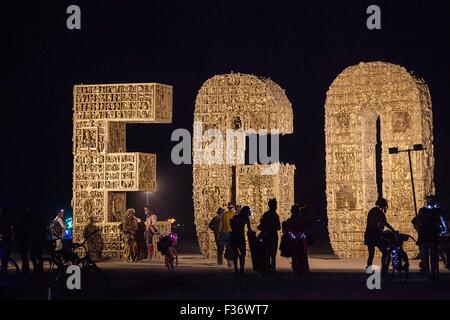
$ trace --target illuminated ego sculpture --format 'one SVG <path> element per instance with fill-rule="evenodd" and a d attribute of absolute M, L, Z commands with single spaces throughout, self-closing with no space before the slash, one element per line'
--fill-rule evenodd
<path fill-rule="evenodd" d="M 119 227 L 126 210 L 126 192 L 135 191 L 156 191 L 156 155 L 136 152 L 126 153 L 126 123 L 172 123 L 172 86 L 155 83 L 137 83 L 130 84 L 75 85 L 73 89 L 74 104 L 73 133 L 73 196 L 72 203 L 74 218 L 74 241 L 81 242 L 90 226 L 103 227 L 92 248 L 94 255 L 101 255 L 109 257 L 119 257 L 122 250 L 122 244 Z"/>
<path fill-rule="evenodd" d="M 382 194 L 388 201 L 387 220 L 399 231 L 413 235 L 415 234 L 411 221 L 415 215 L 412 193 L 408 157 L 406 153 L 391 155 L 387 152 L 389 147 L 410 148 L 415 144 L 422 144 L 427 150 L 411 153 L 416 195 L 420 207 L 425 195 L 434 192 L 433 176 L 434 166 L 432 135 L 432 114 L 430 93 L 424 81 L 413 76 L 400 66 L 382 62 L 370 62 L 348 67 L 334 80 L 327 93 L 325 108 L 326 164 L 326 190 L 328 221 L 328 228 L 332 246 L 336 254 L 341 257 L 355 257 L 367 255 L 363 241 L 367 212 L 373 207 L 378 195 L 376 178 L 377 174 L 375 145 L 377 138 L 376 121 L 380 119 L 382 178 Z M 411 252 L 416 250 L 416 244 L 410 241 L 406 245 L 406 249 Z"/>
<path fill-rule="evenodd" d="M 204 149 L 208 142 L 196 143 L 196 133 L 194 133 L 193 195 L 196 227 L 201 251 L 205 256 L 214 256 L 216 252 L 213 234 L 208 228 L 208 223 L 216 213 L 218 207 L 225 207 L 229 201 L 234 201 L 240 205 L 248 205 L 254 208 L 256 217 L 252 221 L 254 229 L 263 212 L 267 210 L 267 202 L 270 197 L 276 197 L 278 201 L 278 212 L 282 221 L 289 215 L 290 207 L 294 201 L 294 166 L 287 164 L 277 164 L 276 170 L 270 171 L 270 164 L 253 164 L 247 165 L 236 160 L 245 150 L 245 138 L 242 148 L 235 147 L 234 141 L 232 150 L 227 148 L 225 142 L 218 158 L 224 161 L 208 162 L 203 156 Z M 200 135 L 209 130 L 216 130 L 225 136 L 227 129 L 246 132 L 244 136 L 252 130 L 261 135 L 264 129 L 269 133 L 277 132 L 283 134 L 293 133 L 293 120 L 291 104 L 282 89 L 273 81 L 246 74 L 232 73 L 223 75 L 217 75 L 206 81 L 200 89 L 196 99 L 194 118 L 194 132 L 196 127 L 200 129 Z M 234 154 L 231 162 L 226 159 L 230 152 Z M 212 156 L 217 158 L 217 154 Z"/>

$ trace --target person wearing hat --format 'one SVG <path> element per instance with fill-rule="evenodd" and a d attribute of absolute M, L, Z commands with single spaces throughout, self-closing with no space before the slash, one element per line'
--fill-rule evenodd
<path fill-rule="evenodd" d="M 388 204 L 385 198 L 379 197 L 376 202 L 374 207 L 368 212 L 365 234 L 364 235 L 364 243 L 368 249 L 368 257 L 366 269 L 373 264 L 373 262 L 376 246 L 382 254 L 381 262 L 382 266 L 382 273 L 387 273 L 387 252 L 386 248 L 383 243 L 382 238 L 384 228 L 386 227 L 392 231 L 396 232 L 392 226 L 387 222 L 386 216 L 386 212 L 388 208 Z"/>

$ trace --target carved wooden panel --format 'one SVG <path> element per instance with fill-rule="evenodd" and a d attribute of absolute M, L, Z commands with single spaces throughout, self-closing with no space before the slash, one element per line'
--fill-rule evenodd
<path fill-rule="evenodd" d="M 126 153 L 126 123 L 170 123 L 172 119 L 172 86 L 155 83 L 137 83 L 130 84 L 75 85 L 73 89 L 74 100 L 73 135 L 73 154 L 74 158 L 73 181 L 74 241 L 81 241 L 86 234 L 86 230 L 95 226 L 104 228 L 90 245 L 94 255 L 99 256 L 120 257 L 122 249 L 119 227 L 126 210 L 126 192 L 135 191 L 156 191 L 156 154 Z"/>
<path fill-rule="evenodd" d="M 255 130 L 278 130 L 282 134 L 292 133 L 293 125 L 292 106 L 285 94 L 284 90 L 271 80 L 250 75 L 235 73 L 223 75 L 217 75 L 206 81 L 200 89 L 196 99 L 194 122 L 201 122 L 203 130 L 210 129 L 218 129 L 225 136 L 226 129 Z M 216 250 L 212 232 L 208 228 L 208 223 L 215 214 L 218 207 L 225 207 L 231 199 L 232 191 L 232 164 L 225 163 L 226 149 L 223 154 L 225 164 L 193 164 L 193 195 L 196 227 L 201 251 L 205 256 L 215 256 Z M 239 205 L 248 205 L 255 208 L 256 222 L 260 218 L 263 212 L 267 210 L 267 202 L 270 197 L 277 197 L 279 204 L 279 213 L 284 219 L 294 201 L 294 185 L 293 180 L 295 167 L 291 165 L 280 165 L 277 173 L 264 175 L 260 172 L 266 166 L 258 165 L 236 165 L 237 190 L 236 199 Z M 196 152 L 200 152 L 193 143 L 194 160 Z M 238 152 L 245 152 L 245 149 Z"/>
<path fill-rule="evenodd" d="M 388 147 L 411 148 L 413 144 L 423 144 L 426 150 L 412 153 L 413 168 L 418 206 L 422 205 L 425 195 L 434 192 L 433 175 L 434 165 L 432 135 L 432 115 L 430 94 L 424 81 L 413 76 L 400 66 L 382 62 L 361 63 L 347 68 L 334 80 L 327 93 L 325 108 L 326 162 L 326 189 L 329 233 L 333 249 L 341 257 L 366 256 L 366 250 L 363 241 L 367 212 L 373 207 L 377 197 L 375 154 L 376 134 L 376 120 L 380 118 L 381 128 L 383 180 L 383 194 L 390 204 L 387 214 L 388 221 L 401 232 L 416 235 L 411 223 L 414 212 L 407 154 L 388 155 Z M 412 253 L 417 248 L 411 241 L 406 244 L 406 249 Z"/>

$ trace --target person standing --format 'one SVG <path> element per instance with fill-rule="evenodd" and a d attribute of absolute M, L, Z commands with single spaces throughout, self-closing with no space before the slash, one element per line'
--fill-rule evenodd
<path fill-rule="evenodd" d="M 16 231 L 17 242 L 22 263 L 22 273 L 27 275 L 30 271 L 29 259 L 31 259 L 33 266 L 33 273 L 42 273 L 43 271 L 42 249 L 43 235 L 43 229 L 40 217 L 32 211 L 30 207 L 27 207 L 19 220 Z"/>
<path fill-rule="evenodd" d="M 220 241 L 220 235 L 222 230 L 222 226 L 223 216 L 225 212 L 225 211 L 221 206 L 219 209 L 218 207 L 216 214 L 211 220 L 208 226 L 210 230 L 214 231 L 213 232 L 216 245 L 217 249 L 217 265 L 222 265 L 223 263 L 223 257 L 224 247 Z"/>
<path fill-rule="evenodd" d="M 230 237 L 231 229 L 230 220 L 235 216 L 236 212 L 234 209 L 234 206 L 230 201 L 227 206 L 228 210 L 223 216 L 221 233 L 220 234 L 220 240 L 219 238 L 220 243 L 225 249 L 225 257 L 227 260 L 228 267 L 232 267 L 232 262 L 234 258 L 233 255 L 233 251 L 231 247 L 230 246 Z"/>
<path fill-rule="evenodd" d="M 37 213 L 31 215 L 31 228 L 30 233 L 31 231 L 30 238 L 31 238 L 30 243 L 30 258 L 33 264 L 34 272 L 38 274 L 42 274 L 44 270 L 43 266 L 42 249 L 44 244 L 45 234 L 45 229 L 42 223 L 41 216 Z"/>
<path fill-rule="evenodd" d="M 3 252 L 2 253 L 1 270 L 0 277 L 3 277 L 7 275 L 8 262 L 10 258 L 12 247 L 12 224 L 9 217 L 9 209 L 2 209 L 0 213 L 0 248 Z"/>
<path fill-rule="evenodd" d="M 230 241 L 230 245 L 233 251 L 233 260 L 235 272 L 236 275 L 240 274 L 244 276 L 245 261 L 246 251 L 245 230 L 245 226 L 247 226 L 247 231 L 251 231 L 250 219 L 249 218 L 251 214 L 250 208 L 244 205 L 238 215 L 232 216 L 234 217 L 230 220 L 231 230 Z M 238 259 L 239 261 L 239 271 L 238 268 Z"/>
<path fill-rule="evenodd" d="M 439 239 L 441 220 L 440 222 L 441 214 L 440 208 L 436 204 L 435 196 L 431 195 L 426 197 L 425 201 L 426 205 L 420 209 L 416 218 L 414 221 L 418 232 L 418 240 L 417 242 L 419 246 L 421 254 L 421 266 L 424 273 L 428 275 L 433 279 L 439 276 Z"/>
<path fill-rule="evenodd" d="M 265 266 L 266 266 L 264 274 L 276 272 L 276 259 L 278 243 L 278 232 L 281 228 L 279 217 L 276 211 L 277 209 L 277 202 L 276 198 L 271 198 L 268 202 L 269 210 L 263 214 L 259 224 L 258 229 L 261 231 L 262 241 L 265 253 Z"/>
<path fill-rule="evenodd" d="M 154 237 L 156 237 L 159 233 L 159 231 L 156 224 L 157 224 L 157 215 L 150 210 L 149 206 L 145 206 L 144 208 L 146 220 L 145 218 L 145 236 L 147 247 L 147 261 L 149 261 L 153 259 L 155 251 L 154 242 Z"/>
<path fill-rule="evenodd" d="M 52 222 L 51 221 L 50 228 L 51 232 L 53 241 L 54 241 L 54 251 L 57 252 L 61 252 L 63 249 L 63 241 L 65 233 L 65 231 L 67 227 L 64 222 L 64 210 L 62 209 L 57 212 L 56 216 Z"/>
<path fill-rule="evenodd" d="M 124 235 L 124 249 L 123 260 L 130 262 L 134 262 L 136 259 L 136 250 L 137 246 L 136 239 L 136 234 L 138 230 L 138 225 L 140 220 L 135 216 L 135 210 L 131 208 L 127 210 L 124 219 L 122 227 L 122 231 Z"/>
<path fill-rule="evenodd" d="M 384 228 L 386 227 L 395 233 L 396 232 L 392 226 L 387 222 L 386 216 L 386 212 L 388 208 L 388 202 L 383 198 L 381 197 L 377 199 L 375 205 L 368 213 L 365 232 L 364 237 L 364 243 L 368 249 L 368 257 L 366 269 L 373 264 L 373 262 L 376 246 L 382 254 L 381 262 L 382 266 L 382 272 L 383 274 L 387 273 L 387 249 L 383 242 L 382 237 Z"/>
<path fill-rule="evenodd" d="M 288 238 L 287 245 L 289 249 L 292 260 L 292 266 L 294 274 L 301 276 L 301 275 L 309 272 L 309 267 L 307 254 L 308 248 L 307 240 L 309 231 L 308 228 L 308 217 L 301 213 L 301 208 L 295 204 L 291 208 L 291 217 L 289 218 L 282 224 L 284 237 Z"/>

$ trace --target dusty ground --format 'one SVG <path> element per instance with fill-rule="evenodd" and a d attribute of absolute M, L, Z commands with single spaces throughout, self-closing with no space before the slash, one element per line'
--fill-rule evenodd
<path fill-rule="evenodd" d="M 216 266 L 214 260 L 204 258 L 193 250 L 181 250 L 178 268 L 175 273 L 170 273 L 161 261 L 128 263 L 120 261 L 101 262 L 98 264 L 110 282 L 107 288 L 101 284 L 97 284 L 87 292 L 86 285 L 76 298 L 115 299 L 207 299 L 213 300 L 224 299 L 371 299 L 450 299 L 450 273 L 442 268 L 439 280 L 430 280 L 418 273 L 418 260 L 411 261 L 411 273 L 407 283 L 399 279 L 381 281 L 381 290 L 368 290 L 366 286 L 367 275 L 364 270 L 365 259 L 350 259 L 340 260 L 327 253 L 312 253 L 310 260 L 311 274 L 298 279 L 292 274 L 289 260 L 280 257 L 278 261 L 278 272 L 269 278 L 265 278 L 251 270 L 251 262 L 248 258 L 247 276 L 235 276 L 232 269 L 225 266 Z M 48 290 L 45 283 L 31 277 L 19 277 L 13 281 L 1 285 L 2 297 L 12 299 L 47 299 Z"/>

